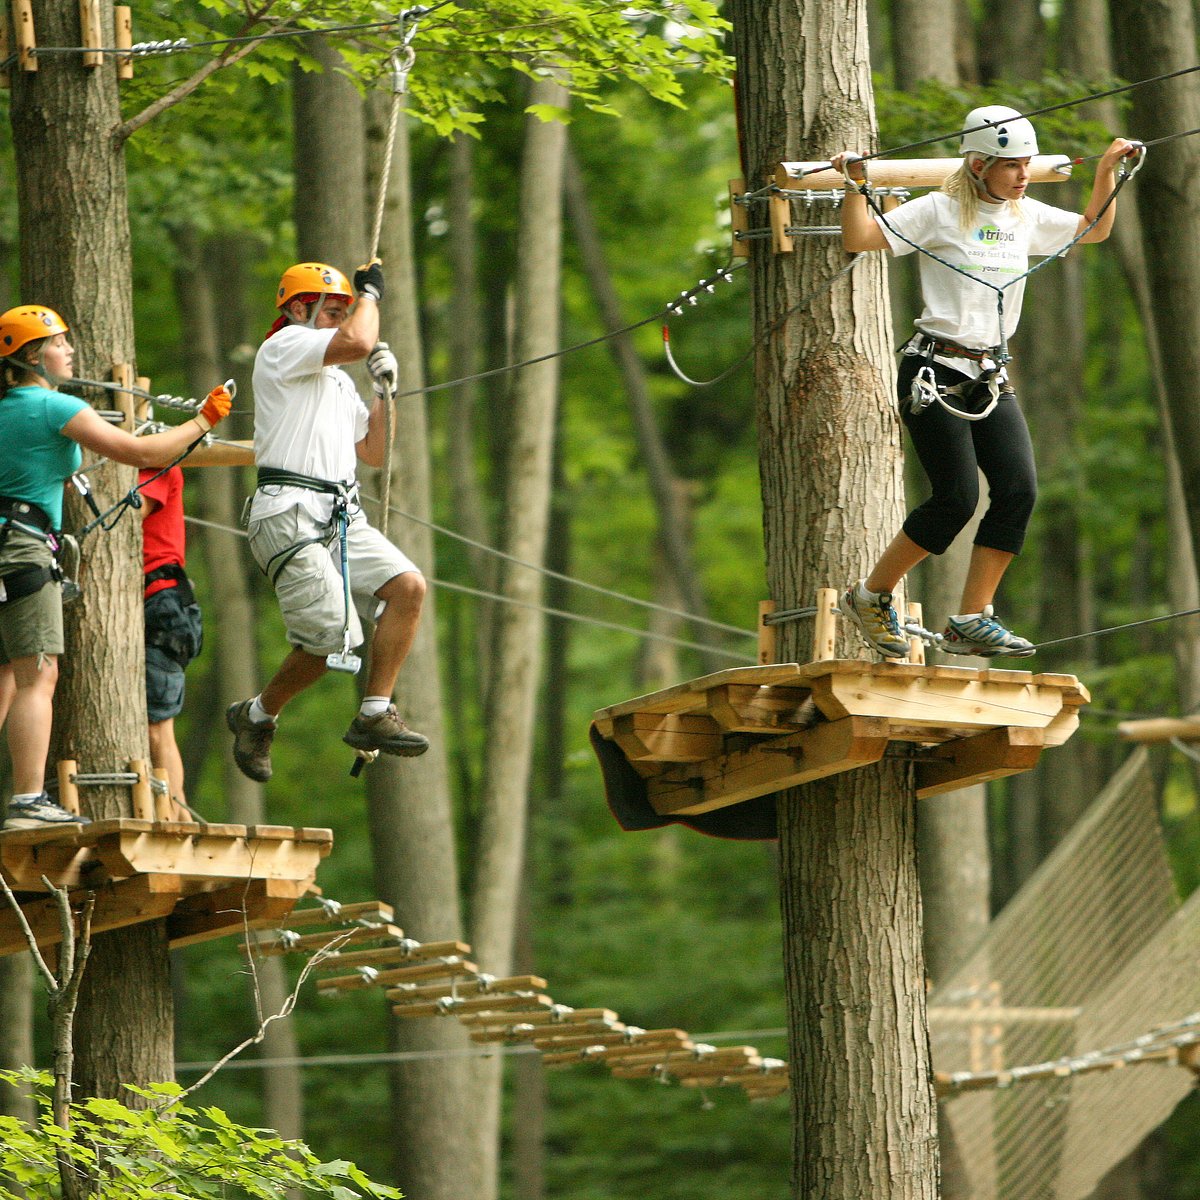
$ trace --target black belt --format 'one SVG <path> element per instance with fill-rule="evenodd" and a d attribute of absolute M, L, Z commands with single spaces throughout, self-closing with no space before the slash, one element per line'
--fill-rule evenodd
<path fill-rule="evenodd" d="M 29 502 L 10 497 L 0 496 L 0 519 L 19 523 L 27 527 L 31 526 L 48 538 L 54 533 L 54 525 L 47 513 L 38 506 Z"/>
<path fill-rule="evenodd" d="M 971 349 L 954 343 L 941 340 L 924 333 L 918 334 L 922 340 L 921 351 L 927 353 L 931 352 L 946 357 L 958 357 L 978 362 L 993 355 L 993 349 Z"/>
<path fill-rule="evenodd" d="M 154 583 L 164 580 L 172 580 L 175 588 L 181 592 L 185 604 L 194 603 L 195 598 L 191 583 L 183 568 L 179 564 L 169 563 L 145 573 L 143 584 L 145 592 Z"/>
<path fill-rule="evenodd" d="M 257 470 L 257 487 L 276 485 L 296 487 L 331 495 L 343 495 L 355 484 L 328 481 L 283 469 L 260 466 Z"/>
<path fill-rule="evenodd" d="M 30 566 L 0 577 L 0 606 L 36 593 L 49 583 L 62 580 L 61 573 L 56 564 L 52 566 Z"/>

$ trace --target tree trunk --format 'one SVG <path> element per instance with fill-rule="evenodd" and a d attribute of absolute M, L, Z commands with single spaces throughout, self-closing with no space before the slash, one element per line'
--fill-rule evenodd
<path fill-rule="evenodd" d="M 665 560 L 671 571 L 685 610 L 702 618 L 708 610 L 694 562 L 685 494 L 676 476 L 657 423 L 644 368 L 629 333 L 621 333 L 608 342 L 628 396 L 638 448 L 656 506 L 659 539 Z M 564 199 L 590 290 L 606 331 L 612 333 L 626 325 L 605 256 L 581 167 L 568 142 L 564 179 Z M 704 653 L 701 657 L 704 672 L 714 672 L 729 664 L 721 656 Z M 693 626 L 694 639 L 703 642 L 709 638 L 708 629 L 699 622 Z"/>
<path fill-rule="evenodd" d="M 902 92 L 914 91 L 926 79 L 953 86 L 959 83 L 958 63 L 952 49 L 955 40 L 957 0 L 892 0 L 892 41 L 895 87 Z"/>
<path fill-rule="evenodd" d="M 1200 199 L 1193 184 L 1200 166 L 1200 148 L 1193 138 L 1182 138 L 1165 150 L 1150 151 L 1134 189 L 1145 238 L 1145 255 L 1153 303 L 1154 326 L 1162 356 L 1172 439 L 1178 453 L 1194 555 L 1200 560 L 1200 411 L 1193 398 L 1200 367 L 1200 241 L 1180 232 L 1195 229 L 1200 218 Z M 1139 79 L 1193 66 L 1196 29 L 1191 4 L 1179 2 L 1111 5 L 1118 70 L 1129 79 Z M 1200 85 L 1194 75 L 1139 87 L 1131 93 L 1130 125 L 1146 140 L 1200 126 Z"/>
<path fill-rule="evenodd" d="M 221 529 L 205 527 L 199 539 L 207 563 L 212 607 L 205 622 L 206 645 L 215 646 L 219 714 L 230 704 L 256 693 L 257 658 L 254 612 L 242 539 Z M 182 351 L 189 392 L 200 397 L 227 374 L 218 324 L 216 296 L 220 293 L 222 306 L 234 306 L 244 318 L 236 299 L 245 291 L 230 285 L 239 273 L 225 255 L 207 256 L 194 230 L 185 227 L 174 235 L 177 253 L 176 293 L 181 311 L 189 314 L 189 337 Z M 290 1062 L 299 1056 L 294 1021 L 290 1018 L 274 1021 L 266 1029 L 261 1055 L 277 1063 L 262 1071 L 264 1115 L 268 1125 L 286 1139 L 302 1139 L 304 1132 L 303 1080 L 300 1069 Z M 189 473 L 189 486 L 199 489 L 203 514 L 212 524 L 235 529 L 238 523 L 238 502 L 226 468 L 206 468 Z M 246 826 L 264 823 L 263 787 L 241 774 L 227 752 L 223 760 L 227 819 Z M 256 965 L 256 981 L 263 1016 L 280 1013 L 291 990 L 283 958 L 265 958 Z"/>
<path fill-rule="evenodd" d="M 826 1200 L 934 1200 L 938 1171 L 936 1121 L 924 1004 L 924 977 L 911 770 L 895 759 L 779 795 L 781 880 L 793 1109 L 793 1196 Z M 772 597 L 784 608 L 811 603 L 816 588 L 858 577 L 903 518 L 903 495 L 883 264 L 873 255 L 851 278 L 806 306 L 758 352 L 756 379 L 768 579 Z M 871 144 L 874 109 L 866 66 L 864 10 L 856 0 L 733 0 L 730 4 L 746 131 L 750 186 L 759 186 L 779 159 L 823 158 L 839 149 Z M 765 330 L 846 260 L 838 246 L 801 238 L 794 258 L 757 249 L 752 261 L 754 329 Z M 781 626 L 783 661 L 798 651 L 803 630 Z"/>
<path fill-rule="evenodd" d="M 74 56 L 46 56 L 36 72 L 12 72 L 11 118 L 17 170 L 22 297 L 55 306 L 71 326 L 78 374 L 108 379 L 113 363 L 134 364 L 130 239 L 123 148 L 110 137 L 120 117 L 114 64 L 87 71 Z M 66 609 L 67 643 L 57 691 L 51 759 L 75 758 L 83 772 L 124 770 L 130 758 L 148 758 L 141 604 L 141 547 L 139 523 L 125 519 L 110 533 L 93 535 L 84 550 L 84 599 Z M 83 984 L 76 1028 L 78 1094 L 115 1096 L 128 1084 L 173 1078 L 172 1010 L 165 930 L 162 921 L 97 936 Z M 79 9 L 74 5 L 35 0 L 32 8 L 39 39 L 44 45 L 80 45 Z M 130 815 L 128 788 L 87 788 L 82 801 L 93 816 Z M 105 507 L 131 487 L 135 472 L 115 464 L 96 474 L 97 501 Z M 78 528 L 88 519 L 78 498 L 69 498 L 64 515 L 67 528 Z M 102 10 L 105 37 L 113 37 L 111 10 Z"/>
<path fill-rule="evenodd" d="M 980 30 L 979 53 L 980 72 L 986 84 L 1000 79 L 1040 79 L 1044 69 L 1045 51 L 1044 24 L 1038 0 L 995 0 L 984 8 Z"/>
<path fill-rule="evenodd" d="M 400 711 L 432 741 L 427 754 L 404 760 L 383 756 L 365 772 L 374 872 L 378 894 L 395 907 L 398 924 L 418 940 L 458 939 L 462 932 L 440 676 L 437 656 L 435 595 L 428 594 L 417 637 L 398 680 L 395 698 Z M 415 1200 L 453 1200 L 494 1195 L 496 1147 L 490 1130 L 481 1126 L 472 1103 L 472 1060 L 462 1056 L 470 1044 L 462 1027 L 454 1021 L 418 1022 L 393 1020 L 389 1039 L 394 1050 L 445 1052 L 449 1058 L 411 1059 L 392 1069 L 392 1124 L 398 1184 Z M 402 113 L 397 131 L 380 247 L 387 273 L 388 293 L 381 311 L 381 336 L 395 348 L 399 365 L 398 394 L 425 386 L 412 236 L 413 210 L 408 125 Z M 417 394 L 396 401 L 395 443 L 404 450 L 395 456 L 391 493 L 393 507 L 427 521 L 431 514 L 428 431 L 425 398 Z M 391 96 L 374 95 L 369 102 L 367 195 L 376 198 Z M 428 575 L 435 569 L 432 536 L 427 527 L 391 514 L 390 535 Z"/>

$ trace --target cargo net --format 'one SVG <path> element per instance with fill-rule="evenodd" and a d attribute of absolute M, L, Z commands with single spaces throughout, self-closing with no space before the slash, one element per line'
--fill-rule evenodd
<path fill-rule="evenodd" d="M 1003 911 L 968 962 L 930 996 L 931 1041 L 939 1091 L 943 1098 L 942 1143 L 947 1198 L 987 1200 L 1081 1200 L 1172 1111 L 1194 1084 L 1195 1051 L 1200 1039 L 1200 976 L 1195 955 L 1200 939 L 1200 891 L 1180 909 L 1170 871 L 1144 752 L 1133 754 L 1088 812 Z M 1120 1069 L 1136 1063 L 1150 1064 L 1135 1071 Z"/>

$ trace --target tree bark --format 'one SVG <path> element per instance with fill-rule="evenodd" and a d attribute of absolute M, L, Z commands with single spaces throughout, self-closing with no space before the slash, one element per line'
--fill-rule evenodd
<path fill-rule="evenodd" d="M 17 171 L 22 297 L 55 306 L 71 327 L 80 375 L 108 379 L 113 363 L 134 364 L 130 238 L 124 157 L 110 135 L 121 119 L 114 64 L 88 71 L 74 56 L 46 56 L 36 72 L 13 71 L 11 117 Z M 111 533 L 94 535 L 85 547 L 84 598 L 66 610 L 67 642 L 57 691 L 51 760 L 72 757 L 84 772 L 124 770 L 130 758 L 148 758 L 141 610 L 141 544 L 139 523 L 125 519 Z M 162 921 L 97 936 L 83 985 L 76 1029 L 79 1094 L 115 1096 L 125 1085 L 173 1078 L 173 1046 L 168 958 Z M 74 5 L 35 0 L 33 11 L 39 39 L 44 45 L 80 45 L 79 9 Z M 128 788 L 87 788 L 82 799 L 93 817 L 130 814 Z M 97 500 L 104 507 L 133 485 L 134 471 L 114 464 L 96 475 Z M 78 528 L 88 519 L 78 498 L 69 498 L 64 513 L 66 528 Z M 105 36 L 113 36 L 111 10 L 102 10 Z"/>
<path fill-rule="evenodd" d="M 953 86 L 959 83 L 958 65 L 953 49 L 957 25 L 957 0 L 892 0 L 892 42 L 895 85 L 900 92 L 914 91 L 925 79 Z"/>
<path fill-rule="evenodd" d="M 223 529 L 204 527 L 199 539 L 206 562 L 212 602 L 205 623 L 205 644 L 215 648 L 218 698 L 217 711 L 256 692 L 257 653 L 254 612 L 242 539 L 224 530 L 238 526 L 238 502 L 226 469 L 208 468 L 189 473 L 189 483 L 200 491 L 203 516 Z M 229 374 L 220 339 L 216 297 L 220 293 L 222 306 L 234 305 L 245 318 L 237 299 L 245 292 L 231 284 L 238 274 L 237 265 L 224 255 L 207 255 L 193 229 L 183 228 L 174 235 L 178 260 L 175 281 L 180 310 L 189 314 L 189 336 L 182 352 L 190 394 L 199 396 Z M 302 1071 L 291 1062 L 299 1056 L 294 1022 L 290 1017 L 272 1022 L 266 1029 L 260 1054 L 275 1063 L 262 1071 L 264 1116 L 268 1125 L 286 1139 L 301 1139 L 305 1133 Z M 243 776 L 226 752 L 224 762 L 226 810 L 229 821 L 248 826 L 264 823 L 263 787 Z M 256 964 L 256 984 L 263 1015 L 280 1013 L 291 990 L 283 958 L 266 958 Z"/>
<path fill-rule="evenodd" d="M 1150 151 L 1134 189 L 1145 238 L 1146 265 L 1152 294 L 1154 326 L 1163 357 L 1163 369 L 1172 438 L 1178 454 L 1194 556 L 1200 561 L 1200 410 L 1192 400 L 1200 367 L 1200 241 L 1186 232 L 1195 229 L 1200 218 L 1200 199 L 1194 186 L 1200 164 L 1200 149 L 1193 138 L 1182 138 L 1165 150 Z M 1132 80 L 1193 66 L 1196 29 L 1192 7 L 1186 3 L 1151 3 L 1132 5 L 1114 3 L 1111 8 L 1118 71 Z M 1131 93 L 1130 125 L 1146 140 L 1200 126 L 1200 87 L 1194 75 L 1139 87 Z"/>
<path fill-rule="evenodd" d="M 793 1196 L 802 1198 L 934 1200 L 938 1173 L 936 1122 L 924 1004 L 924 978 L 911 771 L 895 759 L 779 795 L 781 884 L 793 1107 Z M 808 304 L 758 351 L 756 381 L 768 578 L 772 597 L 784 608 L 810 603 L 817 587 L 856 578 L 903 518 L 903 494 L 883 263 L 874 255 L 850 279 Z M 872 143 L 873 104 L 866 64 L 864 9 L 857 0 L 732 0 L 730 7 L 746 131 L 750 186 L 758 186 L 780 159 L 825 157 L 841 148 Z M 801 238 L 794 258 L 757 249 L 752 262 L 754 328 L 764 331 L 846 261 L 838 246 Z M 797 653 L 803 631 L 783 625 L 781 658 Z"/>
<path fill-rule="evenodd" d="M 1001 79 L 1041 79 L 1045 63 L 1045 28 L 1038 0 L 997 0 L 983 9 L 979 46 L 979 64 L 983 82 L 988 83 Z"/>
<path fill-rule="evenodd" d="M 395 907 L 397 922 L 412 936 L 423 941 L 461 938 L 462 925 L 437 647 L 435 594 L 427 596 L 417 637 L 399 678 L 394 698 L 401 712 L 432 741 L 429 751 L 418 758 L 401 760 L 383 756 L 365 772 L 377 893 Z M 443 1051 L 450 1057 L 407 1060 L 392 1068 L 392 1124 L 398 1184 L 415 1200 L 453 1200 L 494 1195 L 497 1151 L 492 1131 L 481 1124 L 473 1105 L 471 1059 L 462 1056 L 470 1044 L 462 1027 L 453 1021 L 417 1022 L 394 1020 L 389 1041 L 397 1051 Z M 408 125 L 400 114 L 379 249 L 387 271 L 388 293 L 381 311 L 381 336 L 395 348 L 399 369 L 397 394 L 425 386 L 412 233 L 413 207 Z M 396 444 L 404 450 L 394 458 L 391 497 L 394 508 L 427 521 L 431 514 L 429 446 L 425 397 L 417 394 L 396 401 Z M 367 194 L 376 197 L 391 98 L 375 95 L 369 99 Z M 392 514 L 389 534 L 428 575 L 434 572 L 434 549 L 430 529 Z"/>

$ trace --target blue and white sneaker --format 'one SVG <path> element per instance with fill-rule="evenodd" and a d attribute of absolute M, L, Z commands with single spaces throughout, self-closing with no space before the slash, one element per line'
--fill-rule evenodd
<path fill-rule="evenodd" d="M 950 616 L 940 647 L 945 653 L 987 657 L 996 656 L 1026 657 L 1033 655 L 1036 651 L 1034 644 L 1010 631 L 995 617 L 993 607 L 987 604 L 980 614 Z"/>
<path fill-rule="evenodd" d="M 3 824 L 3 830 L 35 829 L 69 824 L 90 825 L 89 819 L 77 814 L 73 814 L 52 801 L 44 791 L 41 795 L 28 800 L 14 800 L 9 802 L 6 819 Z"/>
<path fill-rule="evenodd" d="M 886 592 L 875 594 L 868 592 L 863 585 L 862 580 L 848 588 L 841 598 L 840 611 L 856 626 L 870 647 L 886 657 L 893 658 L 906 658 L 910 649 L 908 639 L 900 625 L 896 611 L 892 604 L 892 594 Z"/>

